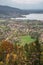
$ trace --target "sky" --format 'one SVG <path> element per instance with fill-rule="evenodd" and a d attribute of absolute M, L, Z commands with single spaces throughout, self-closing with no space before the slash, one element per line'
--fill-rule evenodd
<path fill-rule="evenodd" d="M 0 0 L 0 5 L 2 5 L 14 7 L 22 9 L 43 9 L 43 0 Z"/>

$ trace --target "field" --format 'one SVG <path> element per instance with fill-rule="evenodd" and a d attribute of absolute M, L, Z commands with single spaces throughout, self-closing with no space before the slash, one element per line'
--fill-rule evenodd
<path fill-rule="evenodd" d="M 31 43 L 35 41 L 35 39 L 32 39 L 31 36 L 27 35 L 29 36 L 21 36 L 21 42 L 22 44 L 20 45 L 25 45 L 27 42 L 28 44 Z"/>

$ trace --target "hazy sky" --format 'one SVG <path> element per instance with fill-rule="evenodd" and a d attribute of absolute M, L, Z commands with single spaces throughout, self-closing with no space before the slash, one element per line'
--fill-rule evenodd
<path fill-rule="evenodd" d="M 3 5 L 10 6 L 22 9 L 43 9 L 43 0 L 0 0 L 0 5 Z"/>

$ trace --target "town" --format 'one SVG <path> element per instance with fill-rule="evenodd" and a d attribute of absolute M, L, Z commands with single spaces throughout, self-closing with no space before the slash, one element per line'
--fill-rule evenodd
<path fill-rule="evenodd" d="M 29 65 L 27 64 L 32 65 L 36 65 L 34 64 L 41 65 L 39 64 L 43 65 L 43 21 L 35 20 L 18 20 L 10 18 L 8 19 L 9 18 L 6 19 L 0 18 L 0 65 Z"/>

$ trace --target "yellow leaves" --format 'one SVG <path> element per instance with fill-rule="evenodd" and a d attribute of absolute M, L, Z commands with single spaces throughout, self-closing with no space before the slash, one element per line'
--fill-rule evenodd
<path fill-rule="evenodd" d="M 9 56 L 11 55 L 7 54 L 6 59 L 7 62 L 9 60 Z"/>
<path fill-rule="evenodd" d="M 33 46 L 36 46 L 35 42 L 34 44 L 33 42 Z"/>
<path fill-rule="evenodd" d="M 0 65 L 4 65 L 4 64 L 1 60 Z"/>
<path fill-rule="evenodd" d="M 17 55 L 15 54 L 13 54 L 14 59 L 17 59 Z"/>
<path fill-rule="evenodd" d="M 11 53 L 9 54 L 7 54 L 6 59 L 7 64 L 10 60 L 14 61 L 13 62 L 17 60 L 18 56 L 17 58 L 17 54 Z M 10 58 L 11 58 L 12 59 L 10 59 Z"/>

